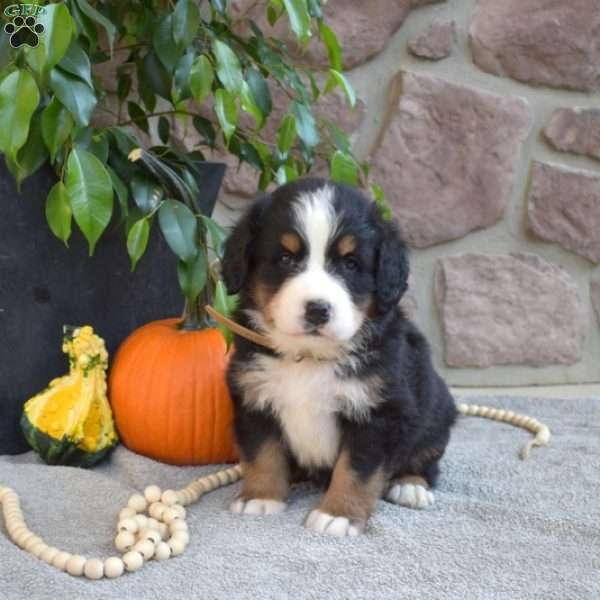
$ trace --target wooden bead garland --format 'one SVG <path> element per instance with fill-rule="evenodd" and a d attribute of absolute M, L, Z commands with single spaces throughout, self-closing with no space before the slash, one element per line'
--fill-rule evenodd
<path fill-rule="evenodd" d="M 182 554 L 190 540 L 184 507 L 197 501 L 202 495 L 215 489 L 238 481 L 242 476 L 241 465 L 236 466 L 196 479 L 180 491 L 169 490 L 163 491 L 156 485 L 147 486 L 143 494 L 134 494 L 129 498 L 127 506 L 119 512 L 115 545 L 123 557 L 113 556 L 105 560 L 74 555 L 50 546 L 27 528 L 18 495 L 11 488 L 0 486 L 0 499 L 7 531 L 15 544 L 57 569 L 75 576 L 84 576 L 91 580 L 106 578 L 114 579 L 128 572 L 138 571 L 149 560 L 162 561 Z M 477 405 L 458 404 L 457 409 L 460 414 L 481 417 L 503 422 L 526 429 L 536 435 L 520 452 L 520 457 L 526 460 L 532 447 L 549 444 L 550 429 L 535 419 L 509 411 Z"/>
<path fill-rule="evenodd" d="M 105 560 L 74 555 L 50 546 L 27 528 L 17 493 L 10 488 L 0 486 L 0 501 L 7 530 L 14 543 L 50 565 L 73 576 L 84 576 L 91 580 L 106 578 L 114 579 L 128 572 L 138 571 L 149 560 L 161 561 L 181 555 L 190 541 L 184 506 L 195 502 L 205 493 L 237 481 L 242 477 L 241 465 L 237 465 L 212 475 L 201 477 L 180 491 L 169 490 L 163 491 L 156 485 L 148 486 L 142 494 L 133 494 L 129 499 L 127 506 L 119 512 L 115 545 L 118 551 L 123 553 L 122 557 L 112 556 Z"/>

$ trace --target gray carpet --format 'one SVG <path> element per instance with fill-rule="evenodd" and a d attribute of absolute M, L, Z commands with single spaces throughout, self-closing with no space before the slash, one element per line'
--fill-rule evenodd
<path fill-rule="evenodd" d="M 412 511 L 380 501 L 366 534 L 359 538 L 338 539 L 303 530 L 302 521 L 319 496 L 308 484 L 296 489 L 288 512 L 272 517 L 239 517 L 224 510 L 236 486 L 212 492 L 188 511 L 192 542 L 183 556 L 163 563 L 149 563 L 141 572 L 110 581 L 89 582 L 60 573 L 12 545 L 0 524 L 0 599 L 147 599 L 324 598 L 521 599 L 600 600 L 600 399 L 557 400 L 500 398 L 484 403 L 526 412 L 549 424 L 554 435 L 550 447 L 534 449 L 528 462 L 520 462 L 516 453 L 529 434 L 512 427 L 473 417 L 461 417 L 446 455 L 435 505 L 427 511 Z M 0 457 L 0 483 L 13 487 L 21 494 L 28 524 L 50 544 L 89 556 L 111 555 L 116 513 L 133 491 L 155 482 L 164 488 L 184 486 L 192 478 L 212 469 L 167 467 L 119 448 L 107 463 L 92 470 L 44 466 L 32 452 L 16 457 Z"/>

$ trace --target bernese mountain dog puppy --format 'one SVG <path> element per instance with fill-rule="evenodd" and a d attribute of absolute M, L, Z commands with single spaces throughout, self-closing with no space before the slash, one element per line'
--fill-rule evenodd
<path fill-rule="evenodd" d="M 240 293 L 238 322 L 271 338 L 274 351 L 236 335 L 235 349 L 228 371 L 228 382 L 235 409 L 234 429 L 241 454 L 244 476 L 241 492 L 229 507 L 236 513 L 267 515 L 285 510 L 291 482 L 307 477 L 324 483 L 327 488 L 318 506 L 307 516 L 306 527 L 337 536 L 354 536 L 363 531 L 379 497 L 403 506 L 421 509 L 433 504 L 432 490 L 456 415 L 455 404 L 442 378 L 434 371 L 427 342 L 397 305 L 406 288 L 409 269 L 406 247 L 395 223 L 384 221 L 375 205 L 353 188 L 319 179 L 305 178 L 283 186 L 259 200 L 236 226 L 226 244 L 222 271 L 229 293 Z"/>

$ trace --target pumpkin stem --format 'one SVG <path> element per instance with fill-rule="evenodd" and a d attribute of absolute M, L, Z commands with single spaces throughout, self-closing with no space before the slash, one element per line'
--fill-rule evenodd
<path fill-rule="evenodd" d="M 203 329 L 209 327 L 208 317 L 204 308 L 206 301 L 206 293 L 204 292 L 193 302 L 191 302 L 186 298 L 181 323 L 179 324 L 179 328 L 185 331 L 193 331 Z"/>

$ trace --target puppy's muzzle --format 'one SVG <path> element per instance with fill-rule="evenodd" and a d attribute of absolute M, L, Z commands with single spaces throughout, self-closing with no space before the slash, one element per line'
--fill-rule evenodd
<path fill-rule="evenodd" d="M 314 329 L 327 324 L 331 317 L 332 305 L 327 302 L 322 300 L 306 301 L 304 319 L 308 330 L 309 329 Z"/>

